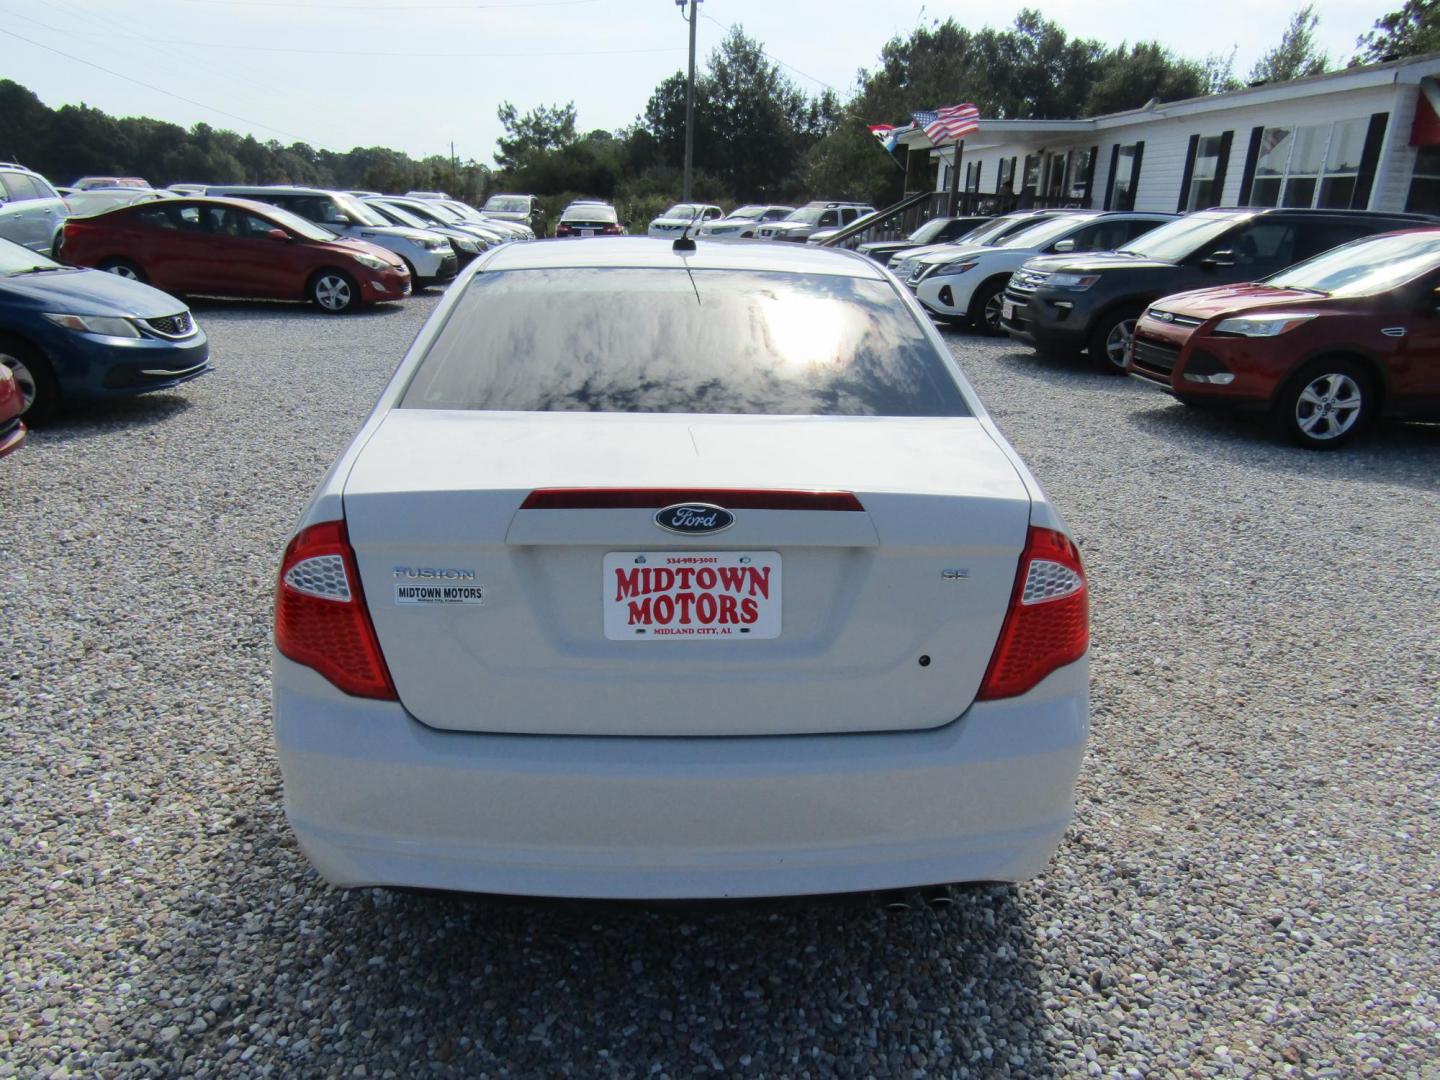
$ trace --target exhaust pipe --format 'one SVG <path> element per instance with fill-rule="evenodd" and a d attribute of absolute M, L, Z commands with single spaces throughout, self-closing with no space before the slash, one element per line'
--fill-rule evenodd
<path fill-rule="evenodd" d="M 954 895 L 949 886 L 935 886 L 922 891 L 921 897 L 926 906 L 933 910 L 947 910 L 952 908 L 957 904 Z"/>

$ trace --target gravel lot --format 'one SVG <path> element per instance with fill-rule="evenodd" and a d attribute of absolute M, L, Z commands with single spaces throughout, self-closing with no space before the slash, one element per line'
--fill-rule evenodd
<path fill-rule="evenodd" d="M 692 1076 L 1149 1075 L 1435 1076 L 1440 1054 L 1440 898 L 1437 894 L 1437 646 L 1440 426 L 1396 426 L 1342 454 L 1318 455 L 1277 445 L 1248 421 L 1196 414 L 1153 391 L 956 332 L 951 345 L 1082 541 L 1095 590 L 1094 730 L 1074 827 L 1047 874 L 1028 886 L 957 893 L 955 906 L 893 914 L 856 900 L 695 908 L 505 902 L 328 890 L 310 872 L 284 826 L 268 718 L 268 611 L 280 546 L 310 490 L 357 424 L 435 300 L 427 298 L 342 320 L 283 305 L 197 304 L 218 371 L 181 390 L 70 416 L 0 466 L 0 593 L 5 615 L 0 706 L 0 1075 Z"/>

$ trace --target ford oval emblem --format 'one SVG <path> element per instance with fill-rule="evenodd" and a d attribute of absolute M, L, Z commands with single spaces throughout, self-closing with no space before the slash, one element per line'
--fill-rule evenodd
<path fill-rule="evenodd" d="M 656 512 L 654 519 L 657 526 L 667 531 L 680 534 L 707 534 L 722 531 L 734 524 L 734 515 L 723 508 L 712 504 L 698 503 L 681 503 L 668 506 Z"/>

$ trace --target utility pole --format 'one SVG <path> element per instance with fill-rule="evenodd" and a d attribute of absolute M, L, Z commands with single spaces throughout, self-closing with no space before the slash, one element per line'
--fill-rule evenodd
<path fill-rule="evenodd" d="M 698 3 L 702 0 L 688 0 L 689 44 L 689 62 L 687 88 L 685 132 L 685 147 L 682 201 L 690 202 L 692 195 L 693 145 L 695 83 L 696 28 Z M 677 7 L 681 7 L 684 18 L 687 0 L 675 0 Z"/>

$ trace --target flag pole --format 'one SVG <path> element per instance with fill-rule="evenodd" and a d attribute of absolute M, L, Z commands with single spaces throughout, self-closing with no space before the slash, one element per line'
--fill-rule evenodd
<path fill-rule="evenodd" d="M 954 145 L 955 149 L 954 158 L 950 180 L 949 203 L 948 216 L 953 217 L 957 215 L 958 205 L 959 179 L 959 172 L 964 144 L 963 138 L 956 141 Z"/>

